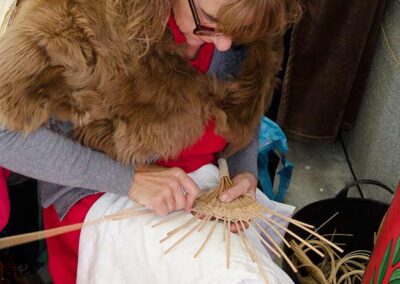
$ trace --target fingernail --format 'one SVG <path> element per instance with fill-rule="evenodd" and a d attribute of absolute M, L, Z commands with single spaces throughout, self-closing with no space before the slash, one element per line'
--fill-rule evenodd
<path fill-rule="evenodd" d="M 227 202 L 228 200 L 228 194 L 223 194 L 220 196 L 220 200 L 223 202 Z"/>

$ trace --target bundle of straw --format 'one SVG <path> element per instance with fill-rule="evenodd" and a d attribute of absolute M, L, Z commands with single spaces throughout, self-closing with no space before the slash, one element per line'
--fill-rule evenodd
<path fill-rule="evenodd" d="M 290 241 L 294 253 L 293 256 L 293 261 L 297 268 L 301 268 L 305 270 L 304 273 L 297 273 L 297 277 L 301 284 L 350 284 L 361 283 L 363 275 L 365 271 L 367 263 L 372 252 L 361 250 L 355 251 L 341 257 L 339 255 L 323 242 L 314 239 L 307 242 L 325 253 L 325 257 L 320 262 L 316 264 L 309 258 L 308 254 L 310 250 L 302 244 L 300 244 L 292 240 Z"/>

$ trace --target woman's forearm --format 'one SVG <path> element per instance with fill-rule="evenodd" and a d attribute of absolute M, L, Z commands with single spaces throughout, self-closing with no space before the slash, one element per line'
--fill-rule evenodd
<path fill-rule="evenodd" d="M 229 168 L 230 174 L 233 177 L 241 173 L 248 172 L 253 174 L 257 178 L 258 176 L 257 161 L 259 142 L 259 130 L 258 128 L 253 138 L 249 144 L 246 148 L 236 153 L 232 156 L 227 159 L 228 164 Z"/>
<path fill-rule="evenodd" d="M 133 171 L 131 167 L 124 166 L 101 153 L 83 146 L 76 142 L 45 128 L 41 128 L 31 134 L 26 135 L 0 128 L 0 165 L 13 171 L 33 178 L 53 183 L 74 187 L 85 188 L 105 192 L 110 192 L 127 195 L 131 186 Z"/>

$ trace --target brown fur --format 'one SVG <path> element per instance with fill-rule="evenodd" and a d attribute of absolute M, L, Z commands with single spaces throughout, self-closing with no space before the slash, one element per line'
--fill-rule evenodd
<path fill-rule="evenodd" d="M 151 45 L 143 57 L 131 45 L 135 43 L 118 20 L 107 12 L 105 0 L 29 0 L 23 8 L 15 23 L 4 37 L 0 39 L 0 123 L 13 130 L 30 132 L 41 126 L 53 115 L 58 119 L 72 122 L 76 128 L 76 135 L 83 144 L 99 150 L 126 164 L 144 164 L 155 158 L 173 158 L 184 148 L 190 146 L 202 135 L 205 125 L 209 119 L 216 119 L 218 132 L 230 142 L 230 154 L 246 146 L 251 139 L 261 117 L 270 101 L 272 89 L 275 82 L 274 75 L 279 69 L 281 58 L 281 48 L 276 39 L 256 41 L 248 45 L 248 54 L 238 79 L 224 84 L 197 72 L 185 59 L 181 48 L 175 45 L 169 32 L 165 32 L 162 40 Z"/>

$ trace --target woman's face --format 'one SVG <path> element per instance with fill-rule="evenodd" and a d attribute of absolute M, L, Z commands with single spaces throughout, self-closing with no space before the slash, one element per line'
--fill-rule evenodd
<path fill-rule="evenodd" d="M 172 7 L 176 23 L 181 31 L 186 37 L 188 45 L 199 46 L 207 42 L 212 42 L 219 51 L 225 51 L 231 48 L 233 38 L 225 36 L 218 36 L 214 37 L 208 36 L 199 36 L 192 33 L 196 26 L 189 5 L 188 0 L 175 0 Z M 216 28 L 218 23 L 216 18 L 219 10 L 227 0 L 193 0 L 201 25 L 209 27 Z"/>

